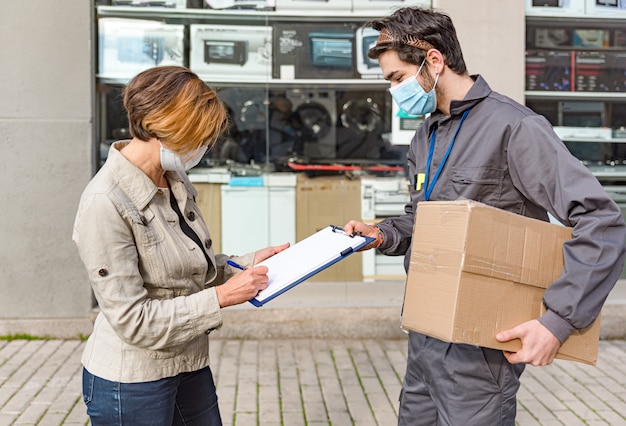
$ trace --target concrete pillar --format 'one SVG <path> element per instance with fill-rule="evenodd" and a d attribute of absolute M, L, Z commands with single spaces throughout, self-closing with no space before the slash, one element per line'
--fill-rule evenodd
<path fill-rule="evenodd" d="M 94 129 L 93 2 L 82 0 L 2 0 L 0 14 L 0 161 L 0 335 L 23 333 L 40 336 L 69 337 L 87 334 L 91 331 L 92 294 L 82 264 L 71 239 L 72 226 L 79 198 L 94 169 Z"/>

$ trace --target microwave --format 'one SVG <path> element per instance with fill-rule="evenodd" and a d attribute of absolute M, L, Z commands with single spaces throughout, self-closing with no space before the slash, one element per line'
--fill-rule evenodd
<path fill-rule="evenodd" d="M 124 36 L 117 38 L 117 58 L 119 62 L 124 63 L 146 64 L 157 65 L 163 60 L 165 47 L 165 39 L 161 36 L 151 36 L 145 35 L 142 37 Z"/>
<path fill-rule="evenodd" d="M 356 30 L 356 66 L 357 70 L 361 76 L 369 76 L 366 78 L 382 78 L 382 71 L 379 65 L 378 60 L 369 58 L 368 53 L 369 49 L 375 46 L 379 33 L 378 31 L 370 27 L 363 27 Z"/>
<path fill-rule="evenodd" d="M 214 63 L 237 64 L 243 66 L 248 60 L 248 41 L 228 40 L 204 40 L 204 61 L 207 63 Z"/>
<path fill-rule="evenodd" d="M 274 0 L 204 0 L 204 4 L 205 8 L 212 9 L 247 9 L 270 10 L 274 9 L 275 4 Z"/>
<path fill-rule="evenodd" d="M 374 47 L 378 39 L 379 33 L 372 28 L 365 28 L 360 34 L 360 41 L 361 53 L 363 60 L 364 65 L 368 68 L 379 68 L 379 64 L 376 59 L 372 59 L 368 57 L 368 52 L 370 48 Z"/>
<path fill-rule="evenodd" d="M 353 50 L 354 34 L 352 31 L 334 30 L 320 31 L 308 33 L 308 41 L 309 61 L 312 66 L 322 67 L 345 68 L 353 68 Z"/>
<path fill-rule="evenodd" d="M 622 18 L 626 16 L 626 0 L 587 0 L 587 6 L 586 10 L 588 15 L 593 16 L 597 16 L 617 18 Z"/>
<path fill-rule="evenodd" d="M 596 101 L 560 101 L 561 117 L 561 126 L 567 126 L 601 128 L 605 123 L 605 113 L 604 102 Z"/>
<path fill-rule="evenodd" d="M 526 15 L 531 16 L 580 16 L 585 15 L 585 8 L 586 10 L 585 0 L 525 0 L 525 5 Z"/>

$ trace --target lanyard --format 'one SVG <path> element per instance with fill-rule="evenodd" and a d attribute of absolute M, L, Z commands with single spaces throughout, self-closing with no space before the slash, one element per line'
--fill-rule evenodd
<path fill-rule="evenodd" d="M 428 201 L 435 185 L 439 178 L 441 172 L 448 158 L 455 141 L 457 135 L 463 123 L 472 108 L 470 108 L 464 111 L 457 128 L 441 162 L 430 185 L 429 184 L 429 171 L 431 167 L 433 157 L 436 138 L 436 127 L 432 132 L 430 140 L 429 149 L 425 173 L 424 188 L 424 200 Z"/>

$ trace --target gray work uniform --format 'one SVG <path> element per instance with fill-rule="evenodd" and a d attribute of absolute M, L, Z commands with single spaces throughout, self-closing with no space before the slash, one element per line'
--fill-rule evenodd
<path fill-rule="evenodd" d="M 453 147 L 428 200 L 471 199 L 518 214 L 548 221 L 547 211 L 562 223 L 573 228 L 573 238 L 564 244 L 564 270 L 546 292 L 543 300 L 548 311 L 538 320 L 562 342 L 576 329 L 585 328 L 596 319 L 606 298 L 621 273 L 625 253 L 626 227 L 619 208 L 588 169 L 568 151 L 547 120 L 524 106 L 492 90 L 481 76 L 471 76 L 476 81 L 464 99 L 450 102 L 450 117 L 435 111 L 417 131 L 411 143 L 408 159 L 412 182 L 410 203 L 405 206 L 405 215 L 384 220 L 379 225 L 386 237 L 379 250 L 386 255 L 405 255 L 405 267 L 408 271 L 413 223 L 418 201 L 424 201 L 424 185 L 420 185 L 418 175 L 425 173 L 431 136 L 435 131 L 435 142 L 429 174 L 430 185 L 454 135 L 458 131 Z M 523 365 L 511 366 L 500 351 L 466 345 L 451 344 L 411 332 L 409 336 L 409 357 L 401 398 L 399 424 L 491 424 L 514 424 L 517 390 Z M 467 117 L 459 129 L 460 116 L 469 108 Z"/>

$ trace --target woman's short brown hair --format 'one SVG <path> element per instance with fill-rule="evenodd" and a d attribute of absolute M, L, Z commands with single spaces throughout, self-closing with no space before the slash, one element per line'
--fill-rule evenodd
<path fill-rule="evenodd" d="M 174 151 L 184 155 L 201 146 L 213 144 L 228 126 L 228 117 L 225 107 L 215 91 L 206 84 L 194 73 L 185 67 L 173 66 L 163 66 L 149 69 L 140 73 L 131 80 L 123 90 L 123 101 L 128 117 L 130 135 L 144 141 L 155 138 Z"/>

